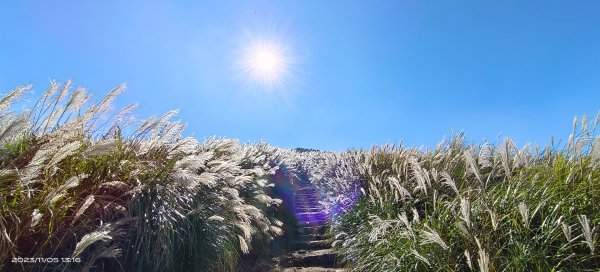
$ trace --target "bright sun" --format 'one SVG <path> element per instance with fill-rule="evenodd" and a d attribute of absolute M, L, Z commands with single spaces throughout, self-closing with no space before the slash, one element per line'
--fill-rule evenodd
<path fill-rule="evenodd" d="M 280 57 L 276 55 L 272 52 L 266 51 L 258 52 L 252 61 L 254 62 L 255 69 L 262 73 L 267 74 L 276 72 L 276 70 L 281 64 Z"/>
<path fill-rule="evenodd" d="M 243 68 L 253 80 L 270 87 L 281 85 L 283 78 L 288 71 L 289 61 L 284 48 L 277 44 L 264 41 L 260 41 L 250 46 L 245 52 L 243 58 Z"/>

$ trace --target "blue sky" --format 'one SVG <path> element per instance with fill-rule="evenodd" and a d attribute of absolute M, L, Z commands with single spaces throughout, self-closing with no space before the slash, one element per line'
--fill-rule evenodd
<path fill-rule="evenodd" d="M 171 109 L 180 109 L 179 118 L 189 123 L 187 133 L 201 138 L 213 135 L 238 138 L 243 142 L 263 140 L 277 146 L 340 150 L 402 141 L 409 146 L 432 146 L 452 131 L 465 131 L 468 141 L 494 140 L 499 134 L 513 137 L 520 146 L 528 142 L 544 145 L 553 137 L 565 139 L 570 132 L 573 116 L 589 115 L 593 119 L 600 108 L 600 3 L 592 1 L 390 1 L 217 1 L 212 4 L 188 1 L 8 1 L 0 5 L 0 94 L 22 84 L 30 82 L 39 93 L 49 86 L 49 79 L 74 80 L 76 85 L 85 87 L 98 98 L 120 83 L 126 82 L 129 90 L 117 101 L 117 106 L 140 102 L 136 116 L 142 118 L 161 114 Z M 281 85 L 276 87 L 261 85 L 237 68 L 241 53 L 254 40 L 275 40 L 287 49 L 286 56 L 294 60 L 288 67 L 289 75 L 281 78 Z"/>

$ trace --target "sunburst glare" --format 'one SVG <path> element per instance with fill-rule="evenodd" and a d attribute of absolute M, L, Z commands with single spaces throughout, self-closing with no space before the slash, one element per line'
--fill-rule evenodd
<path fill-rule="evenodd" d="M 291 80 L 291 75 L 290 71 L 292 63 L 292 57 L 289 48 L 281 43 L 274 40 L 256 40 L 249 43 L 243 50 L 241 58 L 241 67 L 247 79 L 263 87 L 274 88 L 283 86 Z"/>
<path fill-rule="evenodd" d="M 260 41 L 256 41 L 248 46 L 243 55 L 243 70 L 251 80 L 257 82 L 266 87 L 274 87 L 281 86 L 283 82 L 289 74 L 290 58 L 288 50 L 283 46 L 275 42 L 262 40 Z"/>

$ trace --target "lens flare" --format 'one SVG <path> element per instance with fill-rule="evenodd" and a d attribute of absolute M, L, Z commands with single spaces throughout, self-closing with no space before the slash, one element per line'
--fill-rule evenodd
<path fill-rule="evenodd" d="M 251 79 L 269 87 L 275 87 L 280 85 L 288 73 L 289 69 L 290 61 L 285 48 L 277 43 L 269 41 L 256 41 L 246 49 L 243 58 L 243 69 L 248 74 Z"/>

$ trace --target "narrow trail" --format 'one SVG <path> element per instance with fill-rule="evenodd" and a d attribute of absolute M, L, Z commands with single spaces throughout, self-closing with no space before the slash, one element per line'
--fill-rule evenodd
<path fill-rule="evenodd" d="M 326 239 L 324 234 L 327 221 L 326 217 L 318 202 L 318 193 L 308 180 L 300 179 L 295 194 L 293 209 L 297 219 L 297 224 L 294 229 L 293 242 L 291 247 L 287 253 L 279 257 L 278 271 L 289 272 L 297 271 L 310 272 L 341 272 L 346 270 L 339 268 L 336 259 L 336 255 L 331 246 L 331 242 Z"/>

